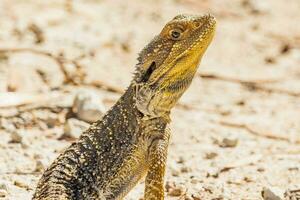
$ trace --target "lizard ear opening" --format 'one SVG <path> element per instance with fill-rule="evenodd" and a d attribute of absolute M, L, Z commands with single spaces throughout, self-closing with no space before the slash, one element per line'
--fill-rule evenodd
<path fill-rule="evenodd" d="M 152 62 L 150 66 L 148 68 L 146 72 L 143 76 L 141 81 L 143 82 L 147 82 L 149 79 L 151 75 L 156 68 L 156 63 L 154 62 Z"/>

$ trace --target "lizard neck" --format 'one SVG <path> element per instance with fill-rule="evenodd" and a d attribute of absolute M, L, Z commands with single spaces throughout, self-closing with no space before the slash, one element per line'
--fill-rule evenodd
<path fill-rule="evenodd" d="M 132 83 L 131 83 L 127 90 L 125 92 L 120 99 L 121 102 L 127 107 L 131 107 L 143 121 L 152 120 L 159 120 L 168 123 L 170 123 L 170 112 L 167 112 L 160 116 L 154 116 L 145 114 L 145 113 L 138 108 L 138 102 L 136 102 L 140 99 L 137 97 L 142 95 L 138 94 L 140 92 L 138 89 L 138 85 L 134 82 Z"/>

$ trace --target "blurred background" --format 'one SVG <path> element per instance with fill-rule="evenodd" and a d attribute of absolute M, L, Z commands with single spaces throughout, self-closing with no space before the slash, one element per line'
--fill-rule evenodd
<path fill-rule="evenodd" d="M 0 199 L 30 199 L 37 182 L 43 171 L 90 123 L 100 118 L 116 101 L 130 83 L 138 52 L 161 30 L 165 23 L 180 13 L 197 14 L 211 13 L 217 18 L 218 24 L 216 36 L 204 57 L 199 70 L 191 87 L 185 94 L 172 113 L 172 134 L 169 152 L 166 182 L 167 199 L 202 200 L 232 199 L 255 200 L 262 199 L 261 194 L 262 189 L 280 196 L 288 189 L 300 188 L 300 0 L 264 0 L 233 0 L 229 1 L 211 0 L 81 0 L 56 0 L 46 1 L 24 0 L 0 0 Z M 143 195 L 143 182 L 128 195 L 127 200 L 138 200 Z"/>

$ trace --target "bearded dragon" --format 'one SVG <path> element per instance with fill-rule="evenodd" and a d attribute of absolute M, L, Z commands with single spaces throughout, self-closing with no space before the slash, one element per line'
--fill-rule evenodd
<path fill-rule="evenodd" d="M 73 200 L 87 199 L 94 200 L 122 200 L 130 190 L 137 184 L 139 180 L 145 177 L 145 185 L 144 200 L 164 200 L 164 178 L 170 132 L 169 128 L 171 110 L 189 86 L 197 70 L 199 64 L 215 33 L 216 21 L 214 17 L 210 15 L 199 16 L 195 15 L 178 15 L 166 24 L 162 30 L 139 54 L 138 61 L 133 79 L 125 92 L 111 109 L 106 113 L 102 119 L 92 124 L 88 130 L 84 131 L 78 140 L 66 149 L 51 165 L 44 173 L 38 183 L 33 200 L 52 200 L 56 199 Z"/>

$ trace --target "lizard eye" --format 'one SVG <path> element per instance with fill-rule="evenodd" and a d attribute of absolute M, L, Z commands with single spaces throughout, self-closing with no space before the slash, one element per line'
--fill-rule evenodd
<path fill-rule="evenodd" d="M 179 29 L 175 29 L 170 31 L 170 35 L 173 40 L 177 40 L 180 39 L 182 32 L 183 31 Z"/>

